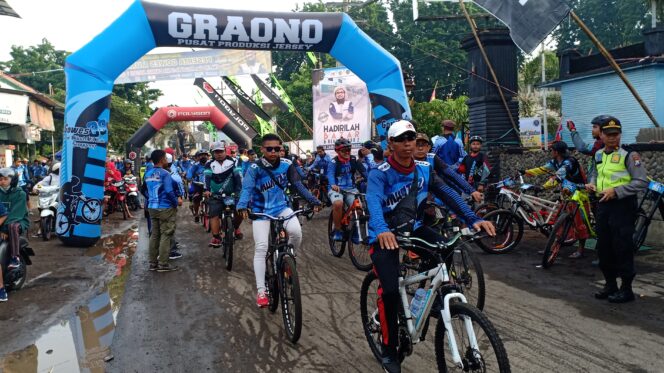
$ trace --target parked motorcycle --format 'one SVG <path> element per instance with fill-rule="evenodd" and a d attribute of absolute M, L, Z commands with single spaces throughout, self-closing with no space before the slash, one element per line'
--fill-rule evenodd
<path fill-rule="evenodd" d="M 58 185 L 49 186 L 37 185 L 36 189 L 39 195 L 39 200 L 38 207 L 40 214 L 40 225 L 41 235 L 44 240 L 48 241 L 55 229 L 55 223 L 59 201 L 58 200 L 60 188 Z"/>
<path fill-rule="evenodd" d="M 11 257 L 8 241 L 4 240 L 0 241 L 0 265 L 2 269 L 4 283 L 6 290 L 18 290 L 22 288 L 27 278 L 27 266 L 32 264 L 30 257 L 36 255 L 25 238 L 21 237 L 20 240 L 19 259 L 20 265 L 8 271 L 8 267 Z"/>
<path fill-rule="evenodd" d="M 124 221 L 128 218 L 128 211 L 126 198 L 127 194 L 124 180 L 115 181 L 109 183 L 113 187 L 106 187 L 110 194 L 106 207 L 105 215 L 109 215 L 114 212 L 118 210 L 122 212 Z"/>
<path fill-rule="evenodd" d="M 140 203 L 139 197 L 139 193 L 136 176 L 132 175 L 127 175 L 123 178 L 125 183 L 127 195 L 126 197 L 128 206 L 133 212 L 141 208 Z"/>

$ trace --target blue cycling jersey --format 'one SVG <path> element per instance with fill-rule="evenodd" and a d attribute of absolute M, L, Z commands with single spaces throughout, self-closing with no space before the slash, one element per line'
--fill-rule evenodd
<path fill-rule="evenodd" d="M 367 172 L 367 173 L 373 169 L 378 167 L 378 165 L 375 161 L 374 156 L 372 153 L 368 154 L 363 158 L 362 162 Z"/>
<path fill-rule="evenodd" d="M 180 197 L 184 196 L 184 185 L 181 177 L 178 172 L 173 172 L 172 170 L 170 174 L 173 181 L 174 189 L 176 193 L 177 196 Z"/>
<path fill-rule="evenodd" d="M 177 207 L 178 201 L 176 193 L 174 189 L 174 182 L 168 171 L 159 167 L 155 167 L 148 171 L 147 171 L 144 178 L 148 195 L 148 203 L 147 207 L 151 209 L 159 209 Z"/>
<path fill-rule="evenodd" d="M 352 158 L 345 162 L 340 161 L 337 156 L 328 163 L 326 175 L 327 175 L 329 185 L 337 185 L 343 190 L 348 190 L 356 188 L 352 167 L 352 163 L 355 162 L 356 166 L 356 172 L 359 172 L 366 180 L 366 171 L 361 162 L 358 162 Z M 337 177 L 336 174 L 337 167 L 339 167 L 339 172 Z"/>
<path fill-rule="evenodd" d="M 185 173 L 186 174 L 193 164 L 192 161 L 187 159 L 188 160 L 182 160 L 178 161 L 177 165 L 179 170 L 179 172 Z"/>
<path fill-rule="evenodd" d="M 242 209 L 250 208 L 254 212 L 263 213 L 276 216 L 288 207 L 288 200 L 285 191 L 290 185 L 295 191 L 309 202 L 315 205 L 321 204 L 307 189 L 302 183 L 296 169 L 290 160 L 282 158 L 277 166 L 273 166 L 266 160 L 262 158 L 251 164 L 246 173 L 243 182 L 243 186 L 237 208 Z M 276 185 L 267 170 L 269 170 L 280 185 Z M 265 169 L 261 168 L 258 164 L 260 162 Z"/>
<path fill-rule="evenodd" d="M 198 162 L 190 167 L 188 171 L 186 176 L 188 180 L 196 181 L 199 182 L 204 183 L 205 181 L 204 177 L 205 165 Z"/>
<path fill-rule="evenodd" d="M 401 200 L 407 196 L 413 183 L 414 171 L 406 174 L 398 171 L 387 162 L 386 161 L 370 172 L 366 196 L 368 210 L 370 215 L 369 224 L 369 243 L 375 243 L 378 235 L 391 230 L 385 220 L 384 215 L 394 210 Z M 430 163 L 422 161 L 414 161 L 417 168 L 419 189 L 417 195 L 418 207 L 426 200 L 429 192 L 439 198 L 448 206 L 468 225 L 474 224 L 480 220 L 456 192 L 444 183 L 434 172 Z M 421 216 L 418 216 L 413 229 L 419 228 L 422 224 Z"/>
<path fill-rule="evenodd" d="M 327 168 L 328 165 L 331 160 L 330 156 L 326 154 L 322 157 L 319 155 L 316 156 L 313 162 L 309 167 L 309 169 L 315 169 L 322 170 L 324 174 L 326 174 Z"/>
<path fill-rule="evenodd" d="M 476 191 L 474 187 L 469 184 L 462 176 L 462 175 L 455 171 L 449 166 L 439 157 L 433 153 L 428 153 L 427 156 L 426 161 L 430 163 L 434 169 L 435 173 L 439 176 L 453 189 L 459 194 L 465 193 L 469 195 Z"/>

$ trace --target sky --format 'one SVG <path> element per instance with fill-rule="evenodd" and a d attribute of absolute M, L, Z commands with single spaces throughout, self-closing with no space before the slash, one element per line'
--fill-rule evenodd
<path fill-rule="evenodd" d="M 10 60 L 11 45 L 29 46 L 39 44 L 43 38 L 47 38 L 57 49 L 75 52 L 101 32 L 124 12 L 134 0 L 8 0 L 9 5 L 22 17 L 21 19 L 4 16 L 0 17 L 0 61 Z M 239 1 L 219 0 L 152 0 L 152 2 L 175 5 L 208 8 L 278 11 L 290 11 L 303 1 L 289 0 L 243 0 Z M 157 102 L 156 106 L 175 104 L 182 106 L 196 105 L 193 99 L 196 95 L 191 80 L 150 83 L 151 87 L 158 88 L 164 92 L 164 96 Z M 190 49 L 166 48 L 159 48 L 150 53 L 181 51 L 190 51 Z"/>

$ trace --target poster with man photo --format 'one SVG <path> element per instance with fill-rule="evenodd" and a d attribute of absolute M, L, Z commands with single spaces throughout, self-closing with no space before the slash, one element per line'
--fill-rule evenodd
<path fill-rule="evenodd" d="M 330 155 L 335 155 L 334 144 L 337 139 L 344 137 L 350 141 L 354 149 L 359 149 L 363 142 L 371 139 L 371 108 L 368 91 L 365 83 L 348 69 L 344 67 L 337 67 L 313 71 L 313 100 L 314 146 L 322 145 Z"/>

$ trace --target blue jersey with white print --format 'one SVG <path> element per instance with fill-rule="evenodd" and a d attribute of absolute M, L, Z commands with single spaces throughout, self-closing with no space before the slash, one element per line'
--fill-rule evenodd
<path fill-rule="evenodd" d="M 205 182 L 204 173 L 206 165 L 199 163 L 201 162 L 197 162 L 189 168 L 189 169 L 186 176 L 188 180 L 204 183 Z"/>
<path fill-rule="evenodd" d="M 172 169 L 170 174 L 173 181 L 175 191 L 177 196 L 180 197 L 184 196 L 184 185 L 181 177 L 178 172 L 173 172 Z"/>
<path fill-rule="evenodd" d="M 322 170 L 324 174 L 326 174 L 327 168 L 328 165 L 331 160 L 331 158 L 329 155 L 325 154 L 322 158 L 320 155 L 316 155 L 316 156 L 313 162 L 309 167 L 310 170 Z"/>
<path fill-rule="evenodd" d="M 177 207 L 178 203 L 176 192 L 174 188 L 175 184 L 169 172 L 159 167 L 155 167 L 146 172 L 144 179 L 148 195 L 148 202 L 147 207 L 150 209 L 159 209 Z"/>
<path fill-rule="evenodd" d="M 414 171 L 407 174 L 401 173 L 391 166 L 389 162 L 385 162 L 370 172 L 366 196 L 367 204 L 370 216 L 369 225 L 369 243 L 375 243 L 378 235 L 391 230 L 385 220 L 384 215 L 394 210 L 401 200 L 407 196 L 413 183 Z M 432 167 L 427 161 L 415 161 L 419 181 L 417 197 L 419 212 L 422 204 L 426 200 L 429 192 L 440 199 L 467 224 L 471 225 L 481 220 L 470 209 L 457 193 L 443 182 L 434 172 Z M 419 214 L 413 228 L 416 229 L 423 224 Z"/>
<path fill-rule="evenodd" d="M 461 194 L 465 193 L 469 195 L 475 192 L 475 188 L 466 181 L 462 176 L 448 165 L 439 157 L 434 153 L 428 153 L 427 156 L 426 161 L 432 165 L 435 173 L 439 176 L 453 189 L 458 193 Z"/>
<path fill-rule="evenodd" d="M 273 166 L 264 159 L 259 159 L 249 167 L 245 175 L 242 184 L 242 189 L 239 201 L 237 205 L 237 210 L 250 208 L 254 212 L 276 216 L 288 207 L 288 199 L 284 191 L 289 187 L 303 197 L 309 202 L 315 205 L 321 204 L 307 189 L 302 183 L 299 175 L 297 171 L 290 160 L 282 158 L 277 166 Z M 271 172 L 274 178 L 279 184 L 277 186 L 267 170 Z M 259 167 L 259 161 L 266 169 Z"/>
<path fill-rule="evenodd" d="M 366 168 L 352 156 L 347 162 L 342 162 L 337 156 L 328 163 L 326 172 L 329 185 L 337 185 L 343 190 L 348 190 L 356 188 L 355 183 L 355 177 L 354 173 L 359 172 L 366 180 Z M 355 170 L 353 170 L 352 164 L 355 164 Z M 337 168 L 339 169 L 338 176 L 337 175 Z"/>

